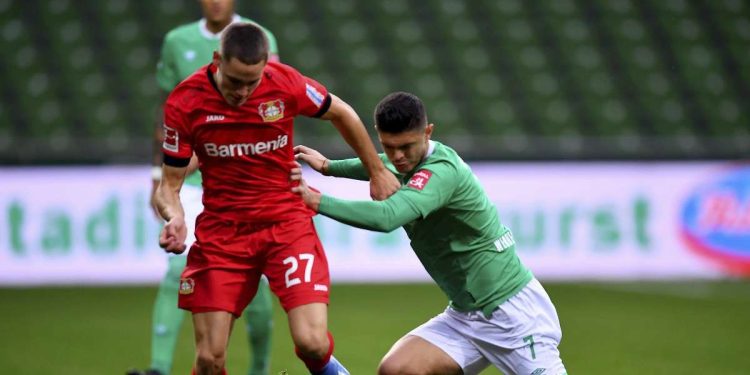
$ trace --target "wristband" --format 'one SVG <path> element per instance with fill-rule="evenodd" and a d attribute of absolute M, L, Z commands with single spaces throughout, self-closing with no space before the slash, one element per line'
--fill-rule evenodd
<path fill-rule="evenodd" d="M 152 180 L 157 181 L 161 181 L 162 175 L 162 168 L 159 166 L 152 166 L 151 171 L 151 176 Z"/>

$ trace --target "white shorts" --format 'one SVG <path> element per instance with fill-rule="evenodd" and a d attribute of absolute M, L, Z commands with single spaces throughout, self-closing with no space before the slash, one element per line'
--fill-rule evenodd
<path fill-rule="evenodd" d="M 421 337 L 444 351 L 462 367 L 464 374 L 477 374 L 492 364 L 507 375 L 564 375 L 566 371 L 560 357 L 558 346 L 562 336 L 561 329 L 556 311 L 547 293 L 536 279 L 532 279 L 526 287 L 497 308 L 488 320 L 481 311 L 459 312 L 449 307 L 442 313 L 413 330 L 408 334 Z"/>
<path fill-rule="evenodd" d="M 188 250 L 181 255 L 186 255 L 192 245 L 195 241 L 195 226 L 197 217 L 203 210 L 202 197 L 203 191 L 201 187 L 190 185 L 183 185 L 180 192 L 180 200 L 182 204 L 185 216 L 184 218 L 187 228 L 187 236 L 185 242 Z"/>

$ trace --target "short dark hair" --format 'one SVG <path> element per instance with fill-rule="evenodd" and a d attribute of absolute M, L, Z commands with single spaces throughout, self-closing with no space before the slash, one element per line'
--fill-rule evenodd
<path fill-rule="evenodd" d="M 405 92 L 393 92 L 382 99 L 375 108 L 374 116 L 375 124 L 378 130 L 387 133 L 398 133 L 422 129 L 427 125 L 427 120 L 425 108 L 423 102 L 415 95 Z"/>
<path fill-rule="evenodd" d="M 224 61 L 229 61 L 233 58 L 237 58 L 241 63 L 254 65 L 263 61 L 267 61 L 269 53 L 269 43 L 264 31 L 256 25 L 251 23 L 235 23 L 226 27 L 222 34 L 220 49 L 221 56 Z"/>

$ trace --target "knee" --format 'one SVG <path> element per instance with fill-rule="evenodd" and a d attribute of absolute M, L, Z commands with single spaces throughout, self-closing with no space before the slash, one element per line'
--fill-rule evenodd
<path fill-rule="evenodd" d="M 224 368 L 225 362 L 225 357 L 226 353 L 222 350 L 198 350 L 196 358 L 196 367 L 204 371 L 204 373 L 216 373 Z"/>
<path fill-rule="evenodd" d="M 307 331 L 296 334 L 293 338 L 297 350 L 306 357 L 311 358 L 321 358 L 325 357 L 329 350 L 330 343 L 328 338 L 327 331 L 317 332 L 317 330 L 307 330 Z"/>

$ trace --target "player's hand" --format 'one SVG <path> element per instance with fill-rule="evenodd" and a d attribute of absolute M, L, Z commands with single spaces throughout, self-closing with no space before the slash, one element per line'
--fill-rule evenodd
<path fill-rule="evenodd" d="M 321 198 L 321 193 L 315 190 L 311 189 L 301 175 L 301 169 L 298 168 L 300 173 L 296 174 L 293 168 L 292 172 L 292 176 L 296 176 L 297 179 L 292 181 L 299 181 L 299 185 L 293 186 L 291 190 L 302 198 L 307 207 L 308 207 L 318 213 L 318 210 Z"/>
<path fill-rule="evenodd" d="M 400 189 L 401 185 L 395 175 L 388 171 L 387 169 L 383 168 L 382 171 L 377 174 L 373 174 L 370 179 L 370 195 L 373 200 L 385 200 Z"/>
<path fill-rule="evenodd" d="M 292 165 L 293 165 L 292 169 L 290 171 L 290 181 L 292 182 L 292 186 L 297 186 L 302 179 L 302 170 L 300 162 L 294 161 Z"/>
<path fill-rule="evenodd" d="M 328 175 L 328 168 L 329 162 L 326 157 L 316 150 L 303 145 L 299 145 L 294 147 L 295 159 L 303 161 L 308 164 L 311 168 L 324 175 Z"/>
<path fill-rule="evenodd" d="M 166 252 L 170 253 L 179 254 L 183 253 L 186 249 L 185 241 L 187 236 L 187 228 L 183 217 L 179 216 L 174 217 L 165 224 L 160 234 L 159 240 L 159 244 Z"/>

